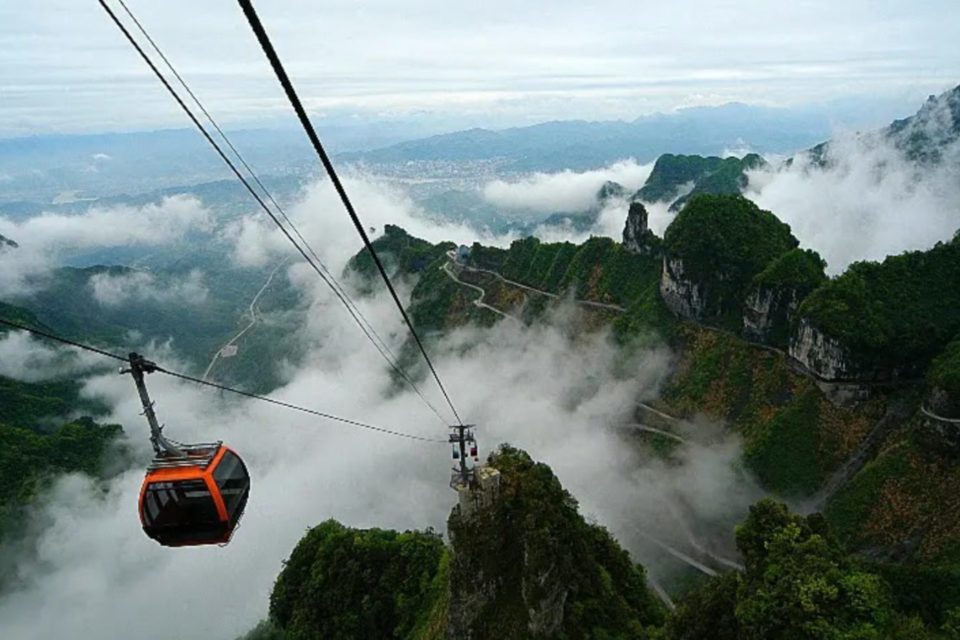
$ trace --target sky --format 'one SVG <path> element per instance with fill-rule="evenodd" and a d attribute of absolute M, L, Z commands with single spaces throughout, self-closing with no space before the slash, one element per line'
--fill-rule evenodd
<path fill-rule="evenodd" d="M 306 2 L 302 0 L 274 0 L 256 5 L 313 116 L 342 121 L 427 119 L 439 127 L 517 124 L 564 118 L 629 119 L 648 113 L 734 101 L 781 106 L 890 102 L 907 106 L 956 84 L 960 58 L 960 22 L 946 18 L 955 12 L 955 0 L 885 1 L 812 0 L 784 3 L 762 0 L 580 3 L 566 0 L 517 2 L 452 3 L 439 0 L 416 0 L 400 3 L 383 0 Z M 43 0 L 0 5 L 0 136 L 149 129 L 185 125 L 182 116 L 95 1 Z M 283 122 L 290 116 L 277 85 L 236 3 L 221 0 L 199 2 L 130 0 L 128 4 L 223 123 L 234 126 Z"/>

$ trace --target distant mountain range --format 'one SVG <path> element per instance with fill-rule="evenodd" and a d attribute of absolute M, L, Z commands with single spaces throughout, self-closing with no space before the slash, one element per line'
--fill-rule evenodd
<path fill-rule="evenodd" d="M 375 150 L 339 154 L 343 160 L 379 164 L 419 161 L 466 161 L 498 158 L 503 160 L 502 169 L 518 171 L 552 171 L 564 169 L 583 170 L 605 166 L 616 160 L 632 157 L 642 162 L 652 161 L 664 152 L 709 155 L 720 155 L 729 150 L 746 149 L 770 153 L 786 153 L 810 146 L 832 133 L 825 117 L 781 109 L 733 103 L 717 107 L 686 108 L 670 114 L 657 114 L 630 121 L 558 121 L 501 130 L 473 129 L 404 142 Z"/>

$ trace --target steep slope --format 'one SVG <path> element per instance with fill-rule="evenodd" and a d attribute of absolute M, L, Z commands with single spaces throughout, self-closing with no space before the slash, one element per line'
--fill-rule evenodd
<path fill-rule="evenodd" d="M 501 472 L 499 494 L 493 505 L 468 518 L 455 509 L 447 523 L 452 545 L 448 638 L 496 639 L 553 637 L 584 638 L 644 637 L 646 628 L 661 624 L 665 615 L 656 598 L 646 587 L 643 568 L 635 565 L 605 529 L 587 523 L 578 512 L 576 500 L 564 490 L 547 465 L 536 463 L 525 453 L 505 445 L 490 458 L 489 465 Z"/>
<path fill-rule="evenodd" d="M 798 242 L 790 232 L 790 227 L 776 218 L 771 212 L 763 210 L 741 196 L 700 194 L 689 201 L 666 230 L 664 237 L 665 258 L 660 292 L 668 306 L 677 314 L 685 318 L 723 326 L 738 332 L 742 325 L 743 306 L 754 278 L 766 268 L 770 262 L 798 246 Z"/>
<path fill-rule="evenodd" d="M 960 260 L 960 240 L 955 239 L 926 251 L 916 251 L 886 258 L 882 263 L 863 262 L 854 264 L 843 274 L 819 287 L 799 307 L 800 327 L 791 339 L 790 354 L 824 379 L 870 379 L 915 378 L 921 375 L 929 363 L 960 330 Z"/>
<path fill-rule="evenodd" d="M 915 115 L 893 122 L 882 134 L 889 139 L 892 139 L 898 148 L 911 160 L 924 164 L 934 164 L 944 161 L 956 162 L 960 157 L 956 143 L 960 138 L 960 85 L 938 96 L 931 95 L 925 103 Z"/>

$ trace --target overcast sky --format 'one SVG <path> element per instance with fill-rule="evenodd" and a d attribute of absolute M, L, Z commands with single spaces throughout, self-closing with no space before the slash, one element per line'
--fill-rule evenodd
<path fill-rule="evenodd" d="M 445 0 L 261 0 L 256 4 L 295 82 L 315 114 L 335 118 L 358 116 L 362 120 L 430 117 L 491 125 L 568 118 L 627 118 L 680 107 L 737 101 L 783 106 L 874 98 L 910 105 L 960 82 L 960 29 L 956 0 L 793 0 L 696 0 L 584 2 L 580 0 L 452 2 Z M 55 132 L 126 130 L 186 125 L 181 115 L 94 0 L 40 0 L 0 5 L 0 136 Z M 278 88 L 235 2 L 228 0 L 129 0 L 129 5 L 224 124 L 279 123 L 289 115 Z"/>

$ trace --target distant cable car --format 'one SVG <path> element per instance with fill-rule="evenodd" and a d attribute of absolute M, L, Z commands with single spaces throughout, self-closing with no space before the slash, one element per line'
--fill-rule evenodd
<path fill-rule="evenodd" d="M 132 352 L 129 356 L 130 368 L 122 371 L 133 376 L 151 432 L 151 440 L 156 456 L 148 467 L 140 492 L 139 505 L 140 520 L 145 533 L 162 545 L 172 547 L 227 543 L 235 530 L 246 506 L 250 489 L 250 476 L 244 463 L 237 453 L 220 442 L 200 444 L 182 444 L 167 439 L 163 434 L 145 385 L 144 374 L 157 370 L 157 365 Z"/>
<path fill-rule="evenodd" d="M 140 491 L 140 517 L 144 532 L 163 546 L 188 546 L 210 544 L 224 544 L 229 541 L 242 515 L 249 495 L 250 477 L 242 460 L 234 451 L 219 443 L 182 446 L 181 455 L 159 455 L 149 466 Z"/>
<path fill-rule="evenodd" d="M 470 451 L 470 456 L 476 459 L 478 456 L 478 448 L 476 444 L 475 443 L 471 446 Z"/>
<path fill-rule="evenodd" d="M 455 445 L 452 449 L 452 456 L 454 460 L 458 460 L 460 458 L 460 454 L 459 451 Z"/>

